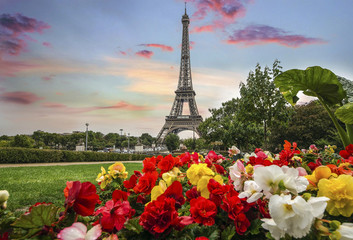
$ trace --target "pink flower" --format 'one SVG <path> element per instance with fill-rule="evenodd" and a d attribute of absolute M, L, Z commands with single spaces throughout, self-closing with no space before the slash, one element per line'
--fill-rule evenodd
<path fill-rule="evenodd" d="M 94 240 L 98 239 L 101 235 L 102 232 L 100 224 L 95 226 L 87 232 L 87 228 L 83 223 L 79 222 L 74 222 L 71 227 L 64 228 L 57 236 L 60 240 Z"/>

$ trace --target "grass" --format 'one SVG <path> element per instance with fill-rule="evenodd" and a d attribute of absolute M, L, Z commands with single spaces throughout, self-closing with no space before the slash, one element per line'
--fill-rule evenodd
<path fill-rule="evenodd" d="M 90 165 L 51 166 L 29 167 L 18 167 L 0 168 L 0 190 L 7 190 L 10 195 L 7 205 L 9 210 L 14 211 L 16 210 L 23 211 L 37 202 L 51 202 L 58 206 L 62 206 L 65 200 L 63 192 L 67 181 L 82 181 L 80 182 L 90 181 L 98 187 L 95 180 L 99 172 L 101 172 L 100 167 L 102 166 L 107 170 L 111 164 L 93 164 Z M 134 170 L 142 170 L 142 163 L 124 163 L 130 177 Z"/>

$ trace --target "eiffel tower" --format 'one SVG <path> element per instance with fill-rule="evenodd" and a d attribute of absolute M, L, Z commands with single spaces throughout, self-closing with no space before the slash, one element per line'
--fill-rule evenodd
<path fill-rule="evenodd" d="M 199 114 L 195 99 L 195 91 L 193 90 L 191 74 L 190 55 L 189 37 L 188 26 L 190 22 L 189 17 L 186 12 L 186 5 L 185 8 L 185 13 L 182 17 L 182 22 L 183 28 L 182 39 L 181 56 L 180 71 L 178 85 L 177 89 L 175 92 L 176 96 L 170 112 L 169 116 L 166 116 L 166 121 L 164 125 L 157 136 L 156 143 L 163 143 L 166 136 L 171 133 L 177 134 L 185 130 L 190 130 L 196 133 L 201 136 L 198 127 L 203 120 Z M 183 111 L 184 103 L 188 103 L 189 109 L 189 115 L 183 115 Z"/>

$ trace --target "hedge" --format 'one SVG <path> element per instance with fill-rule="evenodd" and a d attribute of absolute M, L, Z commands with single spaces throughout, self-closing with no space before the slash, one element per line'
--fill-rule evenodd
<path fill-rule="evenodd" d="M 150 155 L 142 154 L 128 154 L 112 153 L 90 152 L 80 152 L 61 150 L 46 150 L 42 149 L 20 148 L 12 148 L 0 148 L 0 164 L 11 163 L 39 163 L 62 162 L 84 162 L 107 161 L 125 161 L 142 160 L 147 157 L 151 157 Z"/>

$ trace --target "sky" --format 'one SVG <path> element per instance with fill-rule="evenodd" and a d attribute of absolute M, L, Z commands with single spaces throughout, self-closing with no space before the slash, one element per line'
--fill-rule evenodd
<path fill-rule="evenodd" d="M 120 133 L 120 129 L 133 136 L 139 136 L 143 133 L 148 133 L 155 137 L 165 123 L 165 116 L 169 115 L 173 103 L 178 82 L 181 51 L 182 27 L 181 19 L 185 6 L 183 0 L 0 0 L 0 135 L 30 134 L 37 130 L 60 133 L 69 133 L 73 131 L 86 131 L 85 123 L 89 123 L 89 130 L 106 134 L 110 132 Z M 271 67 L 275 59 L 279 60 L 284 70 L 305 68 L 318 65 L 348 79 L 353 80 L 353 14 L 353 0 L 309 0 L 304 1 L 272 0 L 187 0 L 187 13 L 190 18 L 189 33 L 192 80 L 199 112 L 204 119 L 210 116 L 208 109 L 221 107 L 221 103 L 239 96 L 239 84 L 246 81 L 248 74 L 258 64 Z"/>

